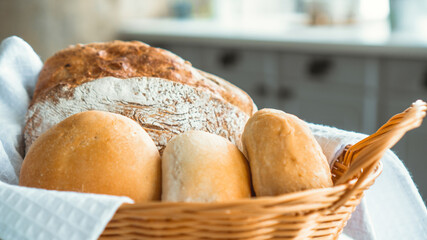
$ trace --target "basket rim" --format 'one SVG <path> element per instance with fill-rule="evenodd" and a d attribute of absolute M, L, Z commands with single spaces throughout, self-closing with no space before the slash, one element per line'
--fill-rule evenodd
<path fill-rule="evenodd" d="M 124 204 L 118 209 L 123 210 L 131 210 L 135 208 L 141 209 L 142 208 L 148 208 L 152 209 L 157 207 L 159 208 L 180 206 L 181 207 L 205 207 L 207 211 L 207 209 L 229 208 L 236 205 L 247 204 L 259 204 L 263 202 L 268 203 L 275 204 L 275 202 L 288 202 L 302 198 L 307 197 L 321 193 L 326 193 L 330 192 L 332 194 L 338 192 L 343 192 L 348 189 L 355 185 L 360 179 L 356 178 L 351 180 L 346 183 L 336 185 L 331 187 L 312 189 L 304 190 L 296 192 L 288 193 L 283 194 L 275 196 L 263 196 L 259 197 L 253 196 L 249 198 L 238 199 L 232 200 L 225 202 L 162 202 L 161 200 L 157 201 L 146 202 L 129 204 Z M 381 173 L 383 169 L 383 165 L 382 161 L 379 161 L 376 166 L 375 170 L 365 179 L 365 182 L 370 182 L 376 179 Z"/>

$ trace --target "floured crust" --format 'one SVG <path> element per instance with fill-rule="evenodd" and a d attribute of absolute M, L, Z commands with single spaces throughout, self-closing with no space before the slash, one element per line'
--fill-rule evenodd
<path fill-rule="evenodd" d="M 123 79 L 142 76 L 167 79 L 176 82 L 192 86 L 202 90 L 216 94 L 218 98 L 222 98 L 249 115 L 256 111 L 256 107 L 250 97 L 242 90 L 222 79 L 194 68 L 190 63 L 170 52 L 163 49 L 155 48 L 143 43 L 135 41 L 131 42 L 114 41 L 105 43 L 95 43 L 83 45 L 79 44 L 60 51 L 46 61 L 40 74 L 36 87 L 32 104 L 36 103 L 40 97 L 44 95 L 51 89 L 58 85 L 64 84 L 70 87 L 77 87 L 83 83 L 110 76 Z"/>
<path fill-rule="evenodd" d="M 241 149 L 241 144 L 240 140 L 245 124 L 249 117 L 245 112 L 209 91 L 203 91 L 187 85 L 163 79 L 142 77 L 138 78 L 120 79 L 112 77 L 107 77 L 80 84 L 76 87 L 65 84 L 55 86 L 38 99 L 29 109 L 27 113 L 25 130 L 24 134 L 27 151 L 36 138 L 53 126 L 73 114 L 89 110 L 101 110 L 121 114 L 137 121 L 150 135 L 161 152 L 168 141 L 175 135 L 191 130 L 200 130 L 216 134 L 225 137 Z"/>
<path fill-rule="evenodd" d="M 251 186 L 249 169 L 247 161 L 243 155 L 236 147 L 236 146 L 222 137 L 202 131 L 188 131 L 175 137 L 168 143 L 163 155 L 162 162 L 162 201 L 171 202 L 222 202 L 251 197 Z"/>

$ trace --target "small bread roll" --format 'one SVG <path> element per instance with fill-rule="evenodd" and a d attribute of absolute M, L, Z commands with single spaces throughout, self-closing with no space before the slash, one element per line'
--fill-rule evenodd
<path fill-rule="evenodd" d="M 247 198 L 251 197 L 251 193 L 250 176 L 247 162 L 245 158 L 235 145 L 223 137 L 202 131 L 189 131 L 173 138 L 167 145 L 163 153 L 162 162 L 162 174 L 163 178 L 162 183 L 162 201 L 179 202 L 222 202 L 242 198 Z"/>
<path fill-rule="evenodd" d="M 333 185 L 329 166 L 320 146 L 316 141 L 307 124 L 296 116 L 278 110 L 268 109 L 264 109 L 257 112 L 248 120 L 243 133 L 242 140 L 245 153 L 248 158 L 251 170 L 254 189 L 257 196 L 272 196 L 309 189 L 316 188 L 329 187 Z"/>
<path fill-rule="evenodd" d="M 89 111 L 76 114 L 64 120 L 47 131 L 38 138 L 31 147 L 24 160 L 21 170 L 19 184 L 23 186 L 47 189 L 126 196 L 130 197 L 136 202 L 159 200 L 161 193 L 161 166 L 159 153 L 153 141 L 140 125 L 129 118 L 116 114 L 98 111 Z"/>

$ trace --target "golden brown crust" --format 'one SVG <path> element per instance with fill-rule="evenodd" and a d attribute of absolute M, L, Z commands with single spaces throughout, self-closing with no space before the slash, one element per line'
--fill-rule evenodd
<path fill-rule="evenodd" d="M 245 127 L 242 138 L 243 147 L 246 155 L 250 163 L 254 189 L 258 196 L 271 196 L 314 188 L 331 187 L 332 183 L 331 173 L 326 159 L 320 146 L 315 139 L 306 123 L 294 115 L 288 114 L 278 110 L 270 109 L 262 109 L 254 114 L 248 121 Z"/>
<path fill-rule="evenodd" d="M 212 75 L 209 75 L 192 67 L 191 63 L 166 50 L 152 47 L 144 43 L 136 41 L 129 42 L 117 41 L 103 43 L 94 43 L 83 45 L 79 44 L 60 51 L 46 61 L 44 66 L 40 74 L 35 90 L 33 104 L 40 95 L 44 95 L 50 89 L 60 84 L 66 84 L 72 87 L 100 78 L 110 76 L 118 78 L 145 77 L 157 77 L 193 86 L 197 88 L 208 90 L 220 96 L 228 102 L 236 106 L 250 116 L 255 111 L 256 107 L 251 99 L 244 91 L 229 83 Z"/>
<path fill-rule="evenodd" d="M 160 156 L 153 141 L 148 135 L 137 123 L 126 117 L 116 114 L 98 111 L 89 111 L 76 114 L 59 123 L 40 136 L 32 145 L 23 162 L 20 175 L 20 185 L 25 186 L 55 190 L 72 191 L 127 196 L 138 202 L 142 202 L 160 199 L 161 189 L 161 165 Z"/>

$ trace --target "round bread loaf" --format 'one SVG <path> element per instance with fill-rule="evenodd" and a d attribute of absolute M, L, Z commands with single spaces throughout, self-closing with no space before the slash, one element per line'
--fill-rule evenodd
<path fill-rule="evenodd" d="M 250 116 L 256 111 L 253 101 L 245 92 L 228 82 L 220 78 L 192 67 L 191 63 L 166 50 L 152 47 L 144 43 L 136 41 L 127 42 L 121 41 L 114 41 L 103 43 L 93 43 L 84 45 L 80 44 L 71 46 L 58 52 L 46 61 L 40 75 L 34 92 L 33 103 L 42 95 L 50 89 L 58 85 L 63 84 L 74 87 L 93 80 L 109 76 L 123 79 L 135 77 L 146 77 L 161 78 L 188 85 L 214 93 L 228 102 L 236 106 Z"/>
<path fill-rule="evenodd" d="M 25 140 L 27 152 L 33 142 L 42 134 L 53 126 L 71 115 L 88 110 L 97 110 L 118 113 L 133 119 L 143 127 L 153 140 L 161 152 L 172 137 L 180 133 L 191 130 L 200 130 L 210 132 L 225 137 L 240 147 L 241 143 L 240 137 L 249 116 L 233 105 L 218 98 L 209 91 L 202 91 L 190 86 L 163 79 L 141 78 L 118 79 L 111 77 L 106 77 L 81 84 L 75 87 L 70 87 L 66 85 L 59 85 L 51 89 L 45 97 L 40 97 L 38 101 L 29 108 L 26 115 L 27 121 L 25 128 Z"/>
<path fill-rule="evenodd" d="M 249 161 L 254 189 L 257 196 L 272 196 L 314 188 L 329 187 L 333 185 L 330 168 L 320 146 L 315 139 L 308 126 L 304 121 L 293 115 L 278 110 L 270 109 L 262 109 L 254 114 L 248 121 L 243 132 L 242 140 L 244 151 Z"/>
<path fill-rule="evenodd" d="M 96 43 L 72 46 L 57 53 L 46 61 L 38 80 L 32 102 L 28 111 L 24 135 L 27 150 L 38 136 L 55 124 L 74 113 L 90 110 L 97 110 L 108 111 L 124 115 L 137 121 L 145 129 L 155 142 L 161 152 L 170 138 L 177 134 L 193 129 L 211 132 L 225 137 L 240 147 L 240 141 L 245 122 L 256 111 L 256 107 L 250 97 L 242 90 L 222 79 L 194 68 L 186 61 L 168 51 L 150 46 L 140 42 L 130 42 L 115 41 L 106 43 Z M 194 108 L 198 108 L 195 116 L 189 109 L 190 104 Z M 180 121 L 167 121 L 172 116 Z M 209 119 L 203 117 L 213 114 Z M 74 105 L 67 104 L 70 100 Z M 85 94 L 84 98 L 78 97 Z"/>
<path fill-rule="evenodd" d="M 134 121 L 126 117 L 116 114 L 98 111 L 88 111 L 73 115 L 53 127 L 40 136 L 30 148 L 25 158 L 21 169 L 19 184 L 23 186 L 47 189 L 126 196 L 130 197 L 136 202 L 159 200 L 161 192 L 161 164 L 159 152 L 149 135 Z"/>
<path fill-rule="evenodd" d="M 251 194 L 250 174 L 246 159 L 236 146 L 224 138 L 216 135 L 201 131 L 189 131 L 173 138 L 167 145 L 162 158 L 162 201 L 181 202 L 221 202 L 243 198 L 249 198 Z"/>

